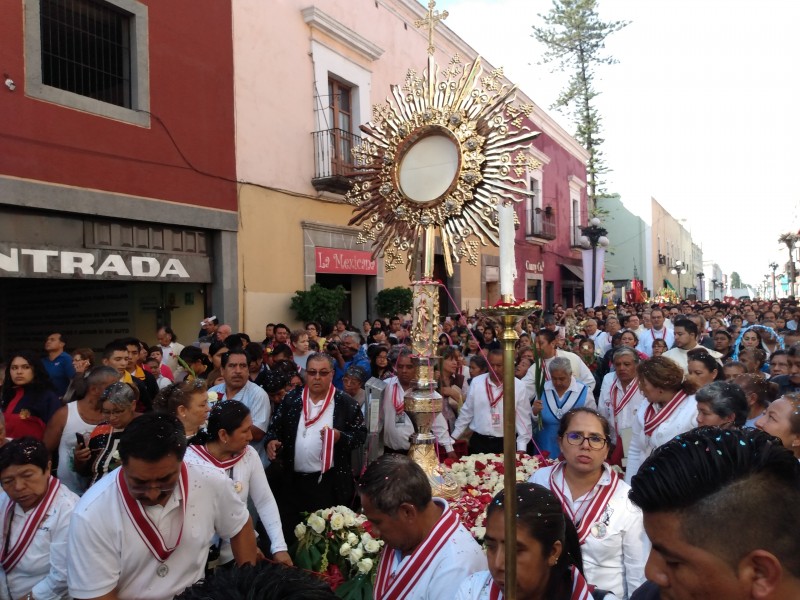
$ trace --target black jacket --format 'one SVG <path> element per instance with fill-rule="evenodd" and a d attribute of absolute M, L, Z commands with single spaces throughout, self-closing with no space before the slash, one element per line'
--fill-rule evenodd
<path fill-rule="evenodd" d="M 334 463 L 332 469 L 335 478 L 334 489 L 339 504 L 350 505 L 354 495 L 354 485 L 351 465 L 352 451 L 365 443 L 367 432 L 361 409 L 353 398 L 337 388 L 334 397 L 333 427 L 340 432 L 340 438 L 334 449 Z M 282 463 L 284 483 L 290 486 L 290 479 L 294 469 L 294 462 L 296 435 L 300 419 L 303 413 L 302 394 L 303 388 L 296 388 L 288 393 L 276 409 L 266 435 L 265 444 L 277 439 L 282 443 L 281 451 L 279 456 Z"/>

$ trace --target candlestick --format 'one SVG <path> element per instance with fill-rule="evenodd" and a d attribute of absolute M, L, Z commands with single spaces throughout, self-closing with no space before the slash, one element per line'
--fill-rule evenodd
<path fill-rule="evenodd" d="M 514 209 L 513 205 L 507 204 L 501 204 L 498 208 L 499 230 L 500 270 L 500 294 L 505 302 L 514 297 L 515 256 L 514 253 L 515 231 L 514 226 Z"/>

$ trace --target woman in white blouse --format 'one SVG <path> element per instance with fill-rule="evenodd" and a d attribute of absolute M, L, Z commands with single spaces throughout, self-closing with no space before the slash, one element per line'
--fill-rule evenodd
<path fill-rule="evenodd" d="M 557 465 L 537 470 L 528 481 L 548 487 L 560 501 L 565 513 L 570 516 L 577 529 L 587 582 L 599 588 L 611 591 L 618 597 L 625 600 L 645 581 L 644 569 L 650 546 L 643 528 L 641 511 L 628 500 L 630 487 L 604 462 L 608 452 L 610 433 L 608 420 L 590 408 L 576 408 L 562 416 L 558 433 L 560 449 L 565 460 Z"/>
<path fill-rule="evenodd" d="M 68 599 L 66 549 L 68 528 L 72 512 L 79 497 L 52 476 L 49 452 L 42 442 L 30 437 L 24 437 L 7 442 L 0 450 L 0 480 L 4 493 L 0 494 L 0 513 L 3 517 L 3 546 L 0 558 L 0 599 L 41 598 Z"/>
<path fill-rule="evenodd" d="M 694 395 L 695 387 L 690 381 L 686 381 L 683 368 L 667 357 L 660 356 L 651 358 L 641 363 L 637 369 L 639 387 L 645 399 L 637 406 L 627 464 L 625 481 L 629 484 L 641 465 L 654 449 L 670 440 L 675 436 L 697 427 L 697 405 Z"/>
<path fill-rule="evenodd" d="M 231 481 L 231 485 L 243 503 L 247 503 L 248 495 L 252 500 L 271 542 L 271 550 L 274 560 L 288 565 L 292 564 L 282 530 L 282 526 L 276 501 L 270 488 L 260 459 L 256 450 L 250 445 L 252 422 L 250 411 L 243 403 L 233 400 L 216 402 L 208 418 L 207 432 L 209 441 L 204 446 L 192 445 L 188 447 L 184 460 L 191 463 L 210 464 L 224 471 Z M 221 540 L 219 564 L 226 564 L 234 559 L 228 540 Z"/>

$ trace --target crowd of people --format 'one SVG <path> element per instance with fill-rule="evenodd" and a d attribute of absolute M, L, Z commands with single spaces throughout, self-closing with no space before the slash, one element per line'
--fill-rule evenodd
<path fill-rule="evenodd" d="M 483 550 L 442 500 L 433 497 L 426 475 L 407 457 L 414 426 L 403 399 L 416 383 L 408 315 L 350 325 L 344 319 L 329 327 L 313 321 L 293 330 L 283 323 L 267 324 L 264 339 L 256 341 L 209 316 L 195 339 L 182 345 L 167 325 L 154 332 L 154 345 L 132 337 L 109 341 L 99 353 L 87 347 L 67 350 L 68 340 L 57 331 L 47 337 L 40 353 L 30 348 L 13 352 L 6 359 L 0 397 L 0 507 L 4 515 L 4 545 L 0 556 L 0 598 L 109 598 L 236 597 L 235 587 L 213 583 L 238 573 L 249 582 L 284 572 L 263 566 L 265 557 L 290 568 L 294 527 L 311 511 L 341 504 L 362 510 L 386 544 L 375 581 L 375 599 L 501 598 L 504 587 L 504 493 L 490 502 Z M 444 407 L 432 424 L 441 459 L 503 450 L 503 372 L 514 369 L 517 451 L 559 460 L 536 471 L 530 482 L 517 485 L 518 599 L 756 598 L 800 598 L 800 572 L 795 557 L 800 544 L 779 534 L 779 517 L 793 534 L 799 518 L 772 497 L 768 516 L 757 502 L 775 492 L 794 502 L 800 490 L 800 308 L 791 300 L 563 308 L 519 321 L 514 365 L 505 364 L 498 324 L 480 316 L 453 315 L 441 321 L 435 372 Z M 749 527 L 730 527 L 710 507 L 716 502 L 730 518 L 747 516 Z M 327 591 L 311 579 L 294 587 L 322 599 Z M 702 563 L 726 571 L 704 579 Z"/>

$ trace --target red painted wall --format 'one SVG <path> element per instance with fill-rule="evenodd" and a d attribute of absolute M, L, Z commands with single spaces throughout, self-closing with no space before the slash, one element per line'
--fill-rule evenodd
<path fill-rule="evenodd" d="M 24 75 L 23 6 L 21 0 L 3 2 L 3 17 L 0 21 L 0 73 L 7 73 L 17 84 L 16 92 L 0 86 L 0 174 L 4 175 L 167 200 L 219 209 L 236 210 L 232 26 L 229 0 L 143 0 L 149 11 L 150 112 L 160 119 L 152 118 L 149 129 L 34 99 L 25 95 Z M 186 158 L 175 148 L 165 126 Z"/>

